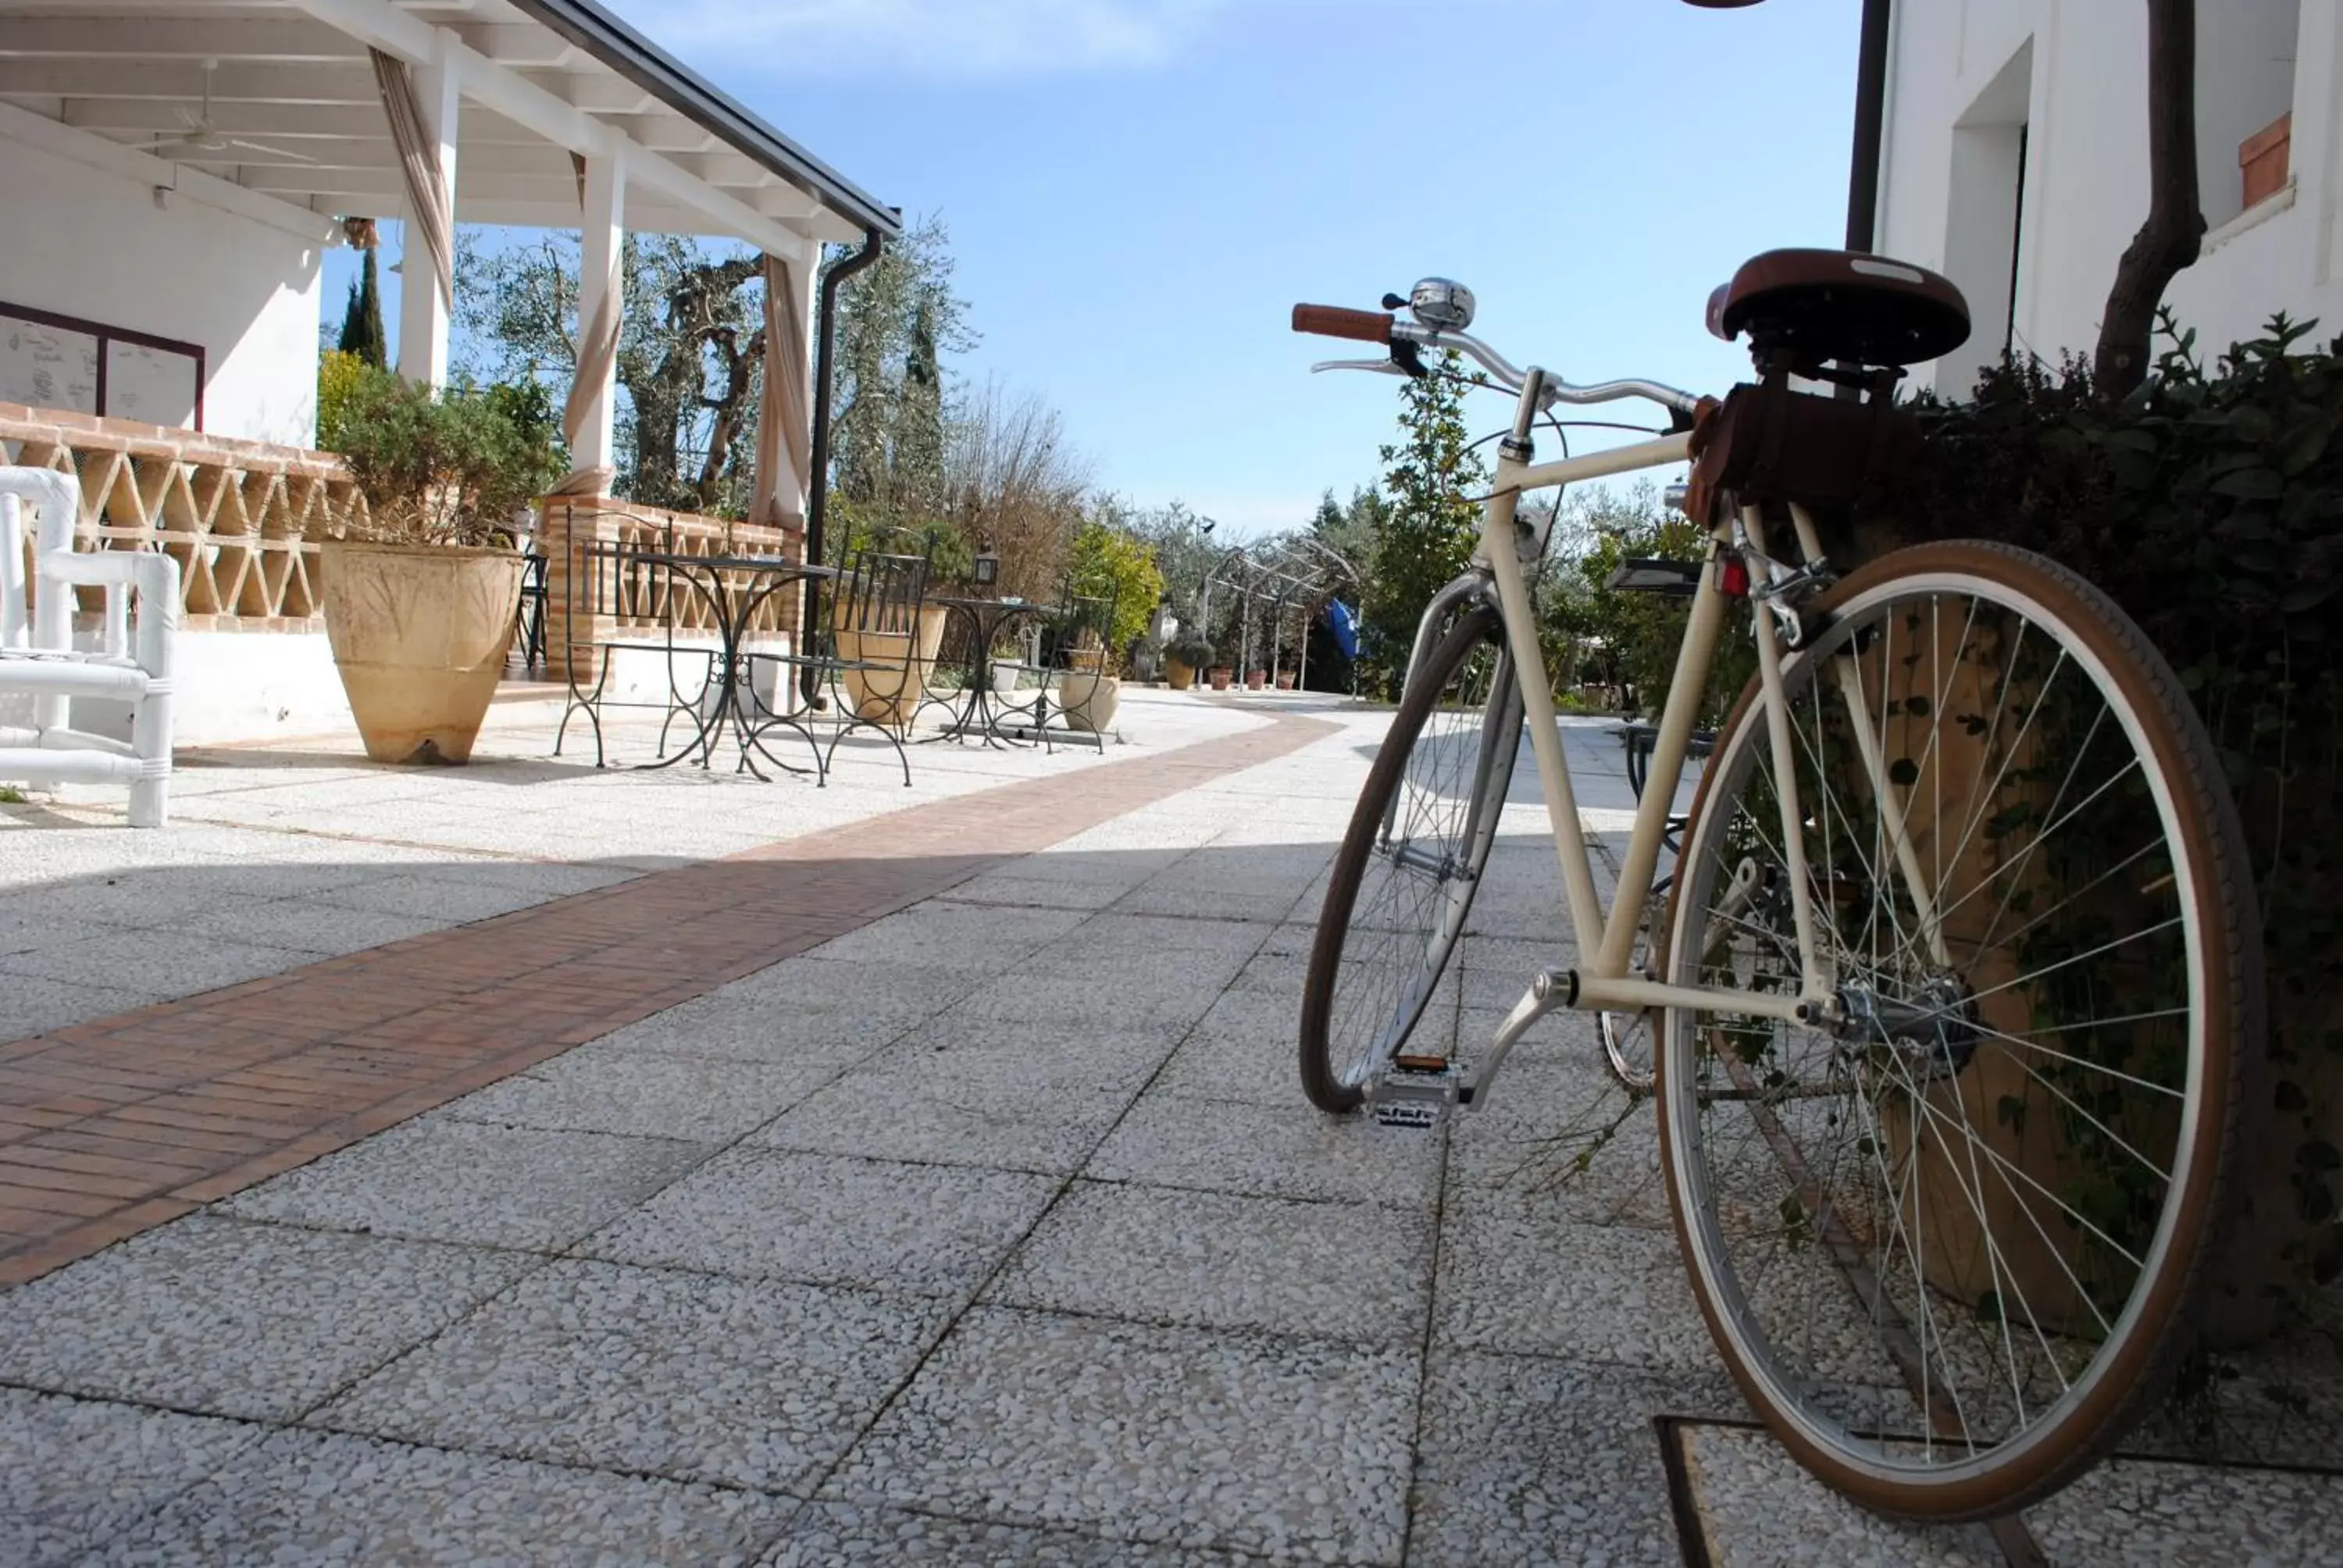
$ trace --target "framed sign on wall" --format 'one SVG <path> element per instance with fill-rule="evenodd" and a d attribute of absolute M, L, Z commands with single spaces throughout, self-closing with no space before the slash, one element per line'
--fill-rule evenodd
<path fill-rule="evenodd" d="M 0 301 L 0 400 L 201 431 L 206 356 L 202 346 Z"/>

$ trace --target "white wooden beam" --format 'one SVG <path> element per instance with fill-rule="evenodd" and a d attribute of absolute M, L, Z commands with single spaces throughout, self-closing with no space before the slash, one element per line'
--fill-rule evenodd
<path fill-rule="evenodd" d="M 339 242 L 339 226 L 297 205 L 247 189 L 199 170 L 182 167 L 6 104 L 0 104 L 0 137 L 144 185 L 171 191 L 171 199 L 188 200 L 275 227 L 322 246 Z"/>
<path fill-rule="evenodd" d="M 387 144 L 387 125 L 378 102 L 351 107 L 214 102 L 212 122 L 225 136 L 290 142 L 302 151 L 307 142 L 344 140 Z M 65 101 L 55 117 L 70 126 L 92 131 L 148 137 L 176 134 L 186 129 L 177 111 L 184 106 L 160 101 L 75 98 Z M 545 139 L 488 110 L 468 104 L 460 121 L 459 140 L 468 152 L 493 146 L 543 147 Z"/>
<path fill-rule="evenodd" d="M 354 52 L 349 34 L 296 15 L 274 19 L 145 16 L 135 17 L 62 16 L 22 16 L 0 24 L 0 53 L 15 58 L 106 59 L 264 60 L 283 63 L 348 61 Z"/>
<path fill-rule="evenodd" d="M 475 101 L 571 150 L 588 156 L 606 156 L 622 137 L 620 133 L 522 75 L 472 51 L 446 29 L 438 29 L 382 0 L 294 0 L 303 11 L 411 61 L 441 58 L 461 75 L 465 94 Z M 729 233 L 769 251 L 796 243 L 801 232 L 769 217 L 647 149 L 628 148 L 629 178 L 708 216 L 717 232 Z"/>
<path fill-rule="evenodd" d="M 196 62 L 110 62 L 84 59 L 18 60 L 0 58 L 0 95 L 44 95 L 79 99 L 146 99 L 196 106 L 204 95 L 205 75 Z M 291 67 L 228 61 L 212 75 L 211 95 L 215 106 L 232 102 L 354 106 L 378 102 L 369 65 L 359 61 Z"/>
<path fill-rule="evenodd" d="M 625 78 L 598 67 L 592 72 L 532 70 L 515 73 L 521 80 L 542 90 L 556 100 L 576 109 L 600 116 L 628 116 L 654 112 L 662 106 L 656 96 Z"/>

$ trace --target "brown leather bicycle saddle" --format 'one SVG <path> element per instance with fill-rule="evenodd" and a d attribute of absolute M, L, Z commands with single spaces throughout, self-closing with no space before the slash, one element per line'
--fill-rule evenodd
<path fill-rule="evenodd" d="M 1818 249 L 1781 249 L 1762 254 L 1743 264 L 1730 282 L 1713 293 L 1709 305 L 1709 330 L 1728 341 L 1746 331 L 1755 350 L 1784 349 L 1799 364 L 1841 363 L 1874 367 L 1904 367 L 1936 358 L 1965 343 L 1970 332 L 1969 310 L 1958 288 L 1949 279 L 1915 266 L 1865 253 Z"/>

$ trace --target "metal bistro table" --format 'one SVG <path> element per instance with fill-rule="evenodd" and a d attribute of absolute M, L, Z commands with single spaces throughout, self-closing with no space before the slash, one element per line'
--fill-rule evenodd
<path fill-rule="evenodd" d="M 1004 630 L 1021 617 L 1041 614 L 1052 607 L 1017 598 L 990 598 L 937 594 L 930 600 L 965 618 L 972 633 L 973 660 L 970 673 L 970 694 L 951 722 L 929 739 L 964 739 L 972 729 L 987 747 L 1013 742 L 1001 729 L 1001 707 L 994 691 L 991 648 Z M 1008 712 L 1023 712 L 1024 704 L 1009 704 Z"/>
<path fill-rule="evenodd" d="M 709 607 L 720 636 L 721 652 L 713 672 L 714 699 L 704 687 L 699 698 L 697 734 L 679 752 L 643 766 L 652 769 L 669 767 L 699 750 L 702 767 L 709 766 L 719 732 L 729 726 L 740 749 L 739 768 L 762 779 L 766 777 L 754 759 L 758 756 L 789 773 L 822 775 L 823 760 L 818 739 L 805 724 L 781 711 L 751 709 L 758 703 L 740 646 L 749 623 L 776 593 L 800 582 L 834 579 L 837 569 L 772 556 L 738 554 L 699 556 L 670 551 L 628 549 L 621 552 L 625 562 L 667 570 L 675 583 L 686 586 Z M 782 761 L 763 746 L 762 734 L 777 725 L 791 729 L 805 739 L 814 758 L 814 768 L 800 768 Z"/>

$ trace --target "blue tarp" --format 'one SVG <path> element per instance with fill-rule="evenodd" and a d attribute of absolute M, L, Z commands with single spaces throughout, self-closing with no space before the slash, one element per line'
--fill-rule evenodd
<path fill-rule="evenodd" d="M 1324 616 L 1332 635 L 1346 658 L 1356 658 L 1358 652 L 1358 638 L 1356 618 L 1353 611 L 1339 600 L 1330 599 L 1327 604 Z"/>

